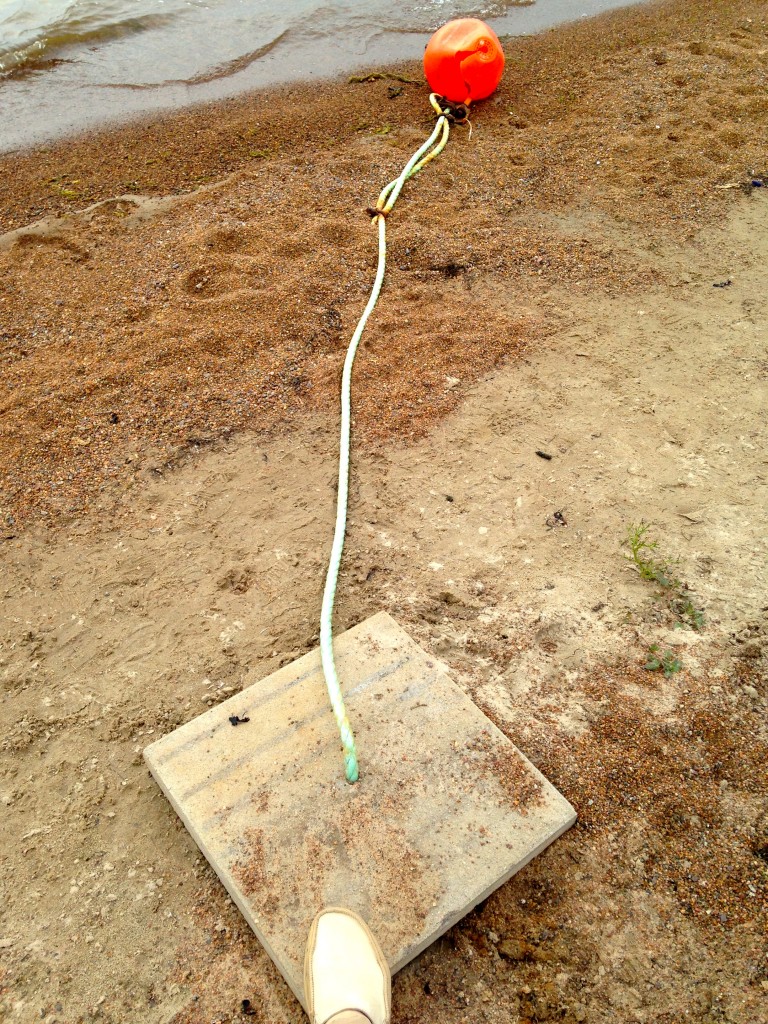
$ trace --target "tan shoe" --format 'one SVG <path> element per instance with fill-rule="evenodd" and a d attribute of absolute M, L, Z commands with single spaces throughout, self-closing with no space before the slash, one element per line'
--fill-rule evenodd
<path fill-rule="evenodd" d="M 344 1013 L 357 1013 L 372 1024 L 389 1024 L 391 1008 L 391 977 L 390 970 L 376 939 L 364 921 L 352 911 L 342 908 L 327 908 L 317 915 L 310 929 L 305 960 L 304 975 L 305 995 L 312 1024 L 334 1024 Z"/>

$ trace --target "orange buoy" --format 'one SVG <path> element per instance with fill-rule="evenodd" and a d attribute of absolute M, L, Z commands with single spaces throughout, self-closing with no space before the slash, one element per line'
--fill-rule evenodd
<path fill-rule="evenodd" d="M 427 80 L 432 90 L 453 103 L 466 103 L 483 99 L 492 94 L 497 87 L 501 78 L 505 59 L 499 39 L 490 27 L 478 19 L 464 18 L 450 21 L 437 30 L 428 42 L 424 56 L 424 69 Z"/>

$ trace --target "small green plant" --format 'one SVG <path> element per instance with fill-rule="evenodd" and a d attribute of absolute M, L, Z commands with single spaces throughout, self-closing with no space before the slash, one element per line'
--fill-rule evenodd
<path fill-rule="evenodd" d="M 677 561 L 671 561 L 658 554 L 658 541 L 650 537 L 651 525 L 642 521 L 629 526 L 625 543 L 629 548 L 630 554 L 626 556 L 633 564 L 642 578 L 661 587 L 660 596 L 665 597 L 668 607 L 678 620 L 676 625 L 700 631 L 704 626 L 704 613 L 694 605 L 687 585 L 676 574 Z"/>
<path fill-rule="evenodd" d="M 658 583 L 663 587 L 670 587 L 680 583 L 674 577 L 672 564 L 666 560 L 657 557 L 658 541 L 649 539 L 650 524 L 641 521 L 638 525 L 633 524 L 628 528 L 626 542 L 630 549 L 629 559 L 633 562 L 643 579 Z"/>
<path fill-rule="evenodd" d="M 80 183 L 79 179 L 69 181 L 63 176 L 59 176 L 49 180 L 48 185 L 54 192 L 66 199 L 74 199 L 80 197 L 80 191 L 70 186 L 78 185 Z"/>
<path fill-rule="evenodd" d="M 676 657 L 672 651 L 668 650 L 660 654 L 658 644 L 653 644 L 649 649 L 649 653 L 648 660 L 644 666 L 645 670 L 656 671 L 662 670 L 666 678 L 669 678 L 682 668 L 682 662 Z"/>
<path fill-rule="evenodd" d="M 679 620 L 678 625 L 687 626 L 698 632 L 704 628 L 704 615 L 702 610 L 695 607 L 690 597 L 686 595 L 674 598 L 671 602 L 672 609 L 678 617 Z"/>

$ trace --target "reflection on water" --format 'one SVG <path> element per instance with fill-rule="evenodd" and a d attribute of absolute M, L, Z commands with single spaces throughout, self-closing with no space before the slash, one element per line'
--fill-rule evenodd
<path fill-rule="evenodd" d="M 271 0 L 0 0 L 0 153 L 38 143 L 109 120 L 232 95 L 253 88 L 345 72 L 355 68 L 419 56 L 431 31 L 452 17 L 472 15 L 488 20 L 500 35 L 529 33 L 554 24 L 630 4 L 634 0 L 484 0 L 472 6 L 452 0 L 286 0 L 278 4 Z"/>

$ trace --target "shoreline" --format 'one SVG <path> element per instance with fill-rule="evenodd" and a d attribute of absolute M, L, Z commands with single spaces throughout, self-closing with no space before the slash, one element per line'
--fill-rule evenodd
<path fill-rule="evenodd" d="M 48 143 L 0 155 L 0 172 L 9 184 L 9 200 L 0 210 L 1 231 L 20 226 L 21 210 L 14 210 L 13 189 L 29 191 L 29 209 L 68 213 L 82 206 L 120 192 L 121 181 L 114 164 L 124 162 L 127 181 L 141 177 L 140 185 L 153 195 L 182 190 L 248 165 L 253 153 L 265 160 L 279 148 L 284 155 L 309 146 L 334 146 L 354 138 L 354 127 L 368 111 L 364 85 L 350 86 L 347 74 L 316 83 L 306 81 L 253 90 L 233 97 L 138 117 L 126 123 L 109 124 Z M 558 52 L 558 39 L 564 32 L 582 52 L 578 56 L 586 73 L 590 63 L 605 56 L 601 38 L 604 33 L 607 48 L 629 50 L 651 36 L 662 46 L 674 41 L 679 28 L 669 10 L 694 13 L 703 23 L 704 35 L 729 19 L 727 10 L 711 11 L 699 0 L 681 4 L 674 0 L 655 0 L 558 26 L 535 35 L 518 37 L 504 45 L 509 62 L 499 91 L 478 107 L 479 112 L 518 102 L 523 111 L 531 101 L 525 93 L 532 89 L 540 100 L 545 83 L 528 64 L 544 57 L 562 72 L 568 64 Z M 382 103 L 381 89 L 374 97 L 388 118 L 394 115 L 393 125 L 399 128 L 426 122 L 429 114 L 423 89 L 414 97 L 416 86 L 408 85 L 398 103 Z M 68 202 L 33 183 L 48 183 L 47 170 L 60 169 L 62 178 L 80 175 L 78 195 Z M 368 69 L 369 73 L 392 74 L 424 82 L 421 61 L 402 61 Z M 540 116 L 567 114 L 577 83 L 571 82 L 558 103 L 539 102 Z M 154 155 L 159 151 L 173 161 L 165 168 Z M 116 159 L 104 158 L 105 147 L 114 153 Z M 328 118 L 328 109 L 335 111 L 332 122 Z M 266 118 L 262 107 L 270 107 Z"/>
<path fill-rule="evenodd" d="M 277 15 L 249 26 L 242 23 L 242 9 L 235 0 L 220 0 L 206 32 L 206 16 L 198 6 L 190 20 L 180 17 L 157 29 L 100 43 L 97 32 L 85 49 L 74 43 L 48 55 L 39 66 L 23 67 L 0 78 L 0 105 L 6 114 L 0 128 L 0 154 L 51 143 L 104 127 L 163 115 L 264 90 L 305 84 L 321 85 L 371 67 L 418 60 L 429 35 L 440 23 L 430 19 L 429 5 L 392 12 L 379 0 L 369 0 L 362 10 L 323 9 L 298 17 Z M 491 26 L 501 37 L 529 36 L 573 19 L 570 0 L 514 0 L 505 12 L 490 18 Z M 581 0 L 575 20 L 596 16 L 608 9 L 630 5 L 634 0 Z M 167 62 L 160 82 L 152 55 L 161 50 Z M 239 44 L 230 44 L 233 25 Z"/>

